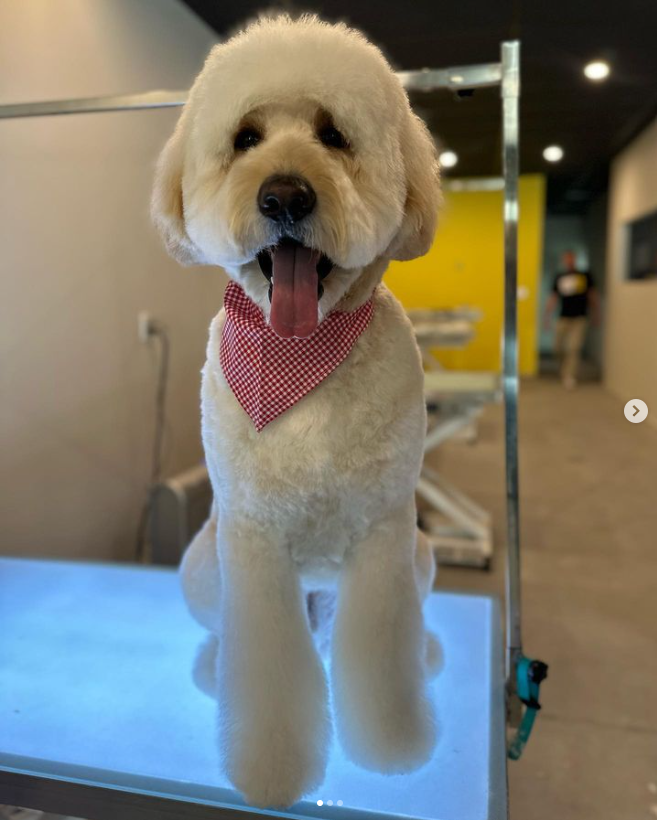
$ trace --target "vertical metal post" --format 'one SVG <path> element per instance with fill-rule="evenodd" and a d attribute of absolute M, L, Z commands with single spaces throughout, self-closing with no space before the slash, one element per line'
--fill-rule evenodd
<path fill-rule="evenodd" d="M 516 691 L 515 670 L 517 661 L 522 654 L 520 578 L 518 435 L 518 353 L 517 330 L 517 270 L 518 260 L 517 241 L 519 208 L 518 197 L 519 95 L 520 91 L 519 70 L 520 46 L 518 41 L 503 42 L 501 51 L 502 73 L 503 140 L 504 208 L 504 294 L 503 377 L 505 412 L 505 445 L 507 524 L 506 611 L 506 668 L 508 693 L 514 695 Z"/>

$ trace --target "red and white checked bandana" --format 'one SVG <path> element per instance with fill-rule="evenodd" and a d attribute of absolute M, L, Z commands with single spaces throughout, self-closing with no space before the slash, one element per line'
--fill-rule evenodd
<path fill-rule="evenodd" d="M 306 338 L 280 338 L 266 322 L 263 313 L 236 283 L 230 282 L 226 290 L 224 300 L 226 315 L 220 346 L 220 362 L 229 386 L 240 404 L 250 417 L 259 432 L 270 422 L 295 404 L 325 379 L 348 355 L 359 336 L 368 325 L 373 314 L 373 304 L 371 299 L 352 312 L 333 311 L 318 326 L 312 335 Z"/>

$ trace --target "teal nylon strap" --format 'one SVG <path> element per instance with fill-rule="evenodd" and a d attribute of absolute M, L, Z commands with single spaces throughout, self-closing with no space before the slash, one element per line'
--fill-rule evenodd
<path fill-rule="evenodd" d="M 521 656 L 517 663 L 516 670 L 516 679 L 517 695 L 525 706 L 519 728 L 509 744 L 508 757 L 513 760 L 518 760 L 521 756 L 532 731 L 537 712 L 541 707 L 539 702 L 540 684 L 547 676 L 548 667 L 544 663 Z"/>

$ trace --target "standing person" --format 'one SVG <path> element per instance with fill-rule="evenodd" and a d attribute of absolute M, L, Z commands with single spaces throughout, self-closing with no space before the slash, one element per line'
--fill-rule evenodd
<path fill-rule="evenodd" d="M 555 275 L 552 292 L 545 306 L 544 326 L 550 330 L 553 313 L 560 302 L 560 311 L 555 330 L 554 343 L 555 352 L 560 361 L 560 372 L 563 385 L 568 389 L 572 389 L 576 386 L 581 352 L 585 339 L 589 312 L 594 325 L 599 325 L 600 307 L 599 295 L 590 272 L 579 270 L 576 265 L 576 257 L 574 251 L 565 251 L 562 257 L 562 271 Z"/>

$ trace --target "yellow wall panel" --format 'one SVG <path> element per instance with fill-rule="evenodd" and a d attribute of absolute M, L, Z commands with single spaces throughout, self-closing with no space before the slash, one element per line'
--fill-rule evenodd
<path fill-rule="evenodd" d="M 484 315 L 476 326 L 476 336 L 464 350 L 441 350 L 437 358 L 450 369 L 499 370 L 501 365 L 500 341 L 503 315 L 503 197 L 501 191 L 447 191 L 434 244 L 426 257 L 409 262 L 392 262 L 384 280 L 406 308 L 450 308 L 465 306 L 480 308 Z M 538 300 L 541 269 L 544 218 L 545 178 L 541 175 L 525 175 L 520 178 L 519 269 L 518 335 L 519 341 L 519 368 L 522 375 L 533 375 L 537 372 Z"/>

